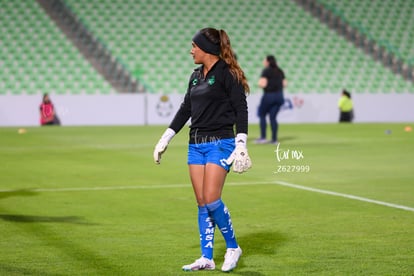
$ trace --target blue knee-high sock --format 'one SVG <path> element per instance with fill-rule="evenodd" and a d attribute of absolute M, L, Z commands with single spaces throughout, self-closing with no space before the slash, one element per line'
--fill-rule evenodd
<path fill-rule="evenodd" d="M 213 259 L 214 236 L 215 226 L 214 220 L 210 217 L 208 210 L 205 206 L 198 206 L 198 219 L 200 238 L 201 255 L 209 259 Z"/>
<path fill-rule="evenodd" d="M 238 244 L 236 240 L 231 219 L 230 214 L 227 208 L 220 198 L 216 201 L 205 205 L 208 209 L 209 213 L 214 220 L 221 232 L 225 240 L 227 248 L 237 248 Z"/>

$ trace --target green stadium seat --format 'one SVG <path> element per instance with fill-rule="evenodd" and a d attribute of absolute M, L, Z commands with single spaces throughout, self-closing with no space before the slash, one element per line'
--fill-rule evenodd
<path fill-rule="evenodd" d="M 0 20 L 0 24 L 2 32 L 2 38 L 0 47 L 5 54 L 1 54 L 1 58 L 8 73 L 2 74 L 2 83 L 5 93 L 20 94 L 26 94 L 41 93 L 53 91 L 59 91 L 56 93 L 69 93 L 72 91 L 67 91 L 68 87 L 67 72 L 75 69 L 75 67 L 86 67 L 90 74 L 100 75 L 84 62 L 83 57 L 78 54 L 77 50 L 66 38 L 35 1 L 2 1 L 1 5 L 2 13 Z M 69 59 L 74 60 L 74 63 L 65 63 Z M 63 66 L 68 70 L 61 70 Z M 107 89 L 113 90 L 111 87 L 107 86 Z M 48 77 L 53 76 L 53 80 Z"/>
<path fill-rule="evenodd" d="M 413 43 L 409 44 L 402 43 L 402 36 L 414 37 L 414 30 L 412 27 L 414 24 L 414 2 L 401 0 L 387 0 L 381 1 L 381 4 L 368 0 L 355 1 L 347 0 L 343 1 L 329 0 L 319 0 L 325 7 L 334 8 L 342 13 L 345 18 L 355 27 L 363 31 L 364 34 L 377 41 L 387 40 L 389 45 L 394 49 L 401 53 L 403 59 L 406 60 L 414 56 L 412 49 Z"/>
<path fill-rule="evenodd" d="M 262 61 L 266 54 L 275 54 L 289 81 L 288 93 L 304 92 L 337 93 L 344 87 L 351 87 L 358 93 L 414 93 L 414 86 L 372 60 L 350 43 L 322 24 L 291 0 L 254 1 L 246 0 L 230 1 L 212 0 L 208 3 L 216 10 L 200 23 L 200 14 L 186 12 L 194 8 L 193 0 L 126 0 L 66 0 L 66 2 L 95 35 L 100 39 L 131 74 L 136 76 L 155 93 L 184 93 L 187 80 L 194 67 L 189 52 L 191 48 L 191 37 L 198 28 L 209 26 L 225 29 L 229 34 L 240 61 L 253 88 L 262 69 Z M 2 7 L 6 12 L 0 19 L 0 28 L 7 44 L 5 48 L 9 57 L 6 61 L 9 69 L 2 86 L 10 90 L 11 75 L 20 73 L 19 68 L 24 67 L 23 74 L 32 76 L 22 81 L 35 84 L 21 86 L 26 90 L 55 90 L 67 94 L 90 93 L 111 93 L 113 89 L 83 58 L 34 1 L 3 1 Z M 412 49 L 414 44 L 413 21 L 414 1 L 384 0 L 380 6 L 369 0 L 354 1 L 318 0 L 324 5 L 374 39 L 386 41 L 384 45 L 408 61 L 414 60 Z M 56 75 L 54 80 L 39 78 L 37 74 Z M 254 89 L 253 94 L 261 89 Z"/>

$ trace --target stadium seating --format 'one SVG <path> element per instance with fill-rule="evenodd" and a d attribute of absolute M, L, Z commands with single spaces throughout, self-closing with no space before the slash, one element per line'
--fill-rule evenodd
<path fill-rule="evenodd" d="M 110 49 L 112 54 L 152 93 L 185 93 L 187 79 L 195 66 L 189 53 L 191 48 L 191 38 L 198 29 L 208 26 L 225 29 L 228 33 L 239 60 L 250 82 L 253 94 L 261 92 L 256 84 L 262 69 L 262 61 L 267 54 L 275 55 L 279 64 L 284 70 L 289 82 L 287 93 L 339 93 L 344 88 L 356 93 L 414 93 L 414 85 L 387 69 L 316 19 L 291 0 L 231 0 L 227 1 L 215 0 L 194 2 L 189 0 L 66 0 L 67 5 L 77 14 L 86 27 Z M 111 93 L 113 89 L 86 61 L 49 19 L 34 1 L 8 1 L 0 0 L 1 6 L 0 29 L 5 36 L 0 40 L 1 61 L 0 74 L 5 77 L 0 80 L 0 93 L 38 93 L 42 92 L 69 93 Z M 361 10 L 366 10 L 369 0 L 357 1 L 346 0 L 353 3 L 350 13 L 357 18 L 357 14 L 366 18 L 361 23 L 380 28 L 375 13 L 364 13 L 358 10 L 361 2 Z M 412 21 L 413 5 L 406 6 L 412 15 L 404 14 L 407 19 L 398 20 L 400 9 L 388 14 L 403 25 Z M 406 29 L 398 32 L 399 39 L 412 48 L 414 35 L 408 37 L 404 34 L 414 32 Z M 342 1 L 323 0 L 326 5 L 337 4 Z M 386 33 L 394 36 L 391 23 Z M 401 45 L 401 54 L 406 56 L 406 52 Z"/>
<path fill-rule="evenodd" d="M 380 3 L 369 0 L 354 1 L 348 0 L 343 1 L 327 0 L 317 0 L 330 9 L 334 9 L 343 16 L 346 21 L 355 26 L 365 34 L 386 48 L 397 53 L 399 57 L 403 59 L 406 63 L 414 64 L 414 54 L 413 50 L 414 40 L 414 19 L 413 15 L 414 11 L 414 1 L 394 0 L 385 0 Z"/>
<path fill-rule="evenodd" d="M 392 93 L 414 92 L 413 84 L 394 74 L 390 71 L 329 29 L 293 2 L 288 0 L 278 1 L 255 1 L 241 0 L 225 1 L 215 0 L 195 4 L 192 0 L 179 0 L 175 1 L 165 0 L 131 0 L 127 1 L 99 0 L 87 1 L 75 0 L 66 1 L 99 38 L 106 42 L 111 49 L 137 77 L 156 93 L 185 93 L 186 81 L 195 66 L 189 56 L 192 35 L 200 28 L 210 26 L 225 29 L 231 37 L 233 46 L 251 84 L 253 92 L 261 91 L 256 85 L 262 67 L 262 61 L 267 54 L 275 54 L 280 65 L 284 69 L 290 84 L 286 92 L 293 93 L 301 92 L 306 93 L 339 93 L 343 87 L 358 93 Z"/>
<path fill-rule="evenodd" d="M 89 93 L 114 93 L 113 89 L 92 67 L 66 38 L 35 1 L 0 1 L 0 31 L 2 35 L 0 39 L 0 94 L 38 94 L 47 93 L 66 94 Z"/>

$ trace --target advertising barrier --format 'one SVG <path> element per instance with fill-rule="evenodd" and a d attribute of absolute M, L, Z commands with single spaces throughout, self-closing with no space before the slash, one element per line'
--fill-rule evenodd
<path fill-rule="evenodd" d="M 172 120 L 184 97 L 184 94 L 114 94 L 112 95 L 51 95 L 51 99 L 63 126 L 102 125 L 167 125 Z M 414 94 L 353 94 L 352 98 L 354 102 L 355 122 L 414 122 Z M 277 116 L 280 123 L 333 123 L 339 120 L 339 111 L 337 105 L 339 94 L 311 94 L 298 93 L 285 95 L 285 103 Z M 39 108 L 41 101 L 41 95 L 2 95 L 0 99 L 0 126 L 39 126 Z M 247 97 L 249 112 L 249 123 L 253 124 L 258 123 L 257 110 L 262 95 L 258 92 Z"/>

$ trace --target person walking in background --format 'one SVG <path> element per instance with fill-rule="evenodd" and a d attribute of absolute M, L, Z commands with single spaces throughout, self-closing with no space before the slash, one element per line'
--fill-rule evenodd
<path fill-rule="evenodd" d="M 259 87 L 263 88 L 263 95 L 258 109 L 258 113 L 260 120 L 260 138 L 256 140 L 256 143 L 261 144 L 270 142 L 266 138 L 267 125 L 266 118 L 268 114 L 272 133 L 270 143 L 276 144 L 278 136 L 278 128 L 277 115 L 281 107 L 284 103 L 284 99 L 283 90 L 287 83 L 284 72 L 277 64 L 276 58 L 272 55 L 268 55 L 263 62 L 265 68 L 263 70 L 260 78 L 258 82 Z"/>
<path fill-rule="evenodd" d="M 42 126 L 45 125 L 60 125 L 60 121 L 57 115 L 53 104 L 50 99 L 49 95 L 46 92 L 43 96 L 42 102 L 40 106 L 40 123 Z"/>
<path fill-rule="evenodd" d="M 191 52 L 195 64 L 201 64 L 194 71 L 189 80 L 187 92 L 181 105 L 174 118 L 154 149 L 154 161 L 158 164 L 170 141 L 182 128 L 191 117 L 191 122 L 189 135 L 188 158 L 189 173 L 198 207 L 198 222 L 200 238 L 201 257 L 194 262 L 181 268 L 186 271 L 205 270 L 215 270 L 215 263 L 213 259 L 214 235 L 216 225 L 224 237 L 227 248 L 221 270 L 227 272 L 232 270 L 236 267 L 242 251 L 237 241 L 229 211 L 222 199 L 222 192 L 226 177 L 232 164 L 234 172 L 241 173 L 251 168 L 251 161 L 247 151 L 248 115 L 246 95 L 249 91 L 247 80 L 235 57 L 228 35 L 225 31 L 212 28 L 205 28 L 194 34 Z"/>
<path fill-rule="evenodd" d="M 342 94 L 338 102 L 338 105 L 340 112 L 339 122 L 352 122 L 354 117 L 353 104 L 353 102 L 351 98 L 351 94 L 345 89 L 342 89 Z"/>

